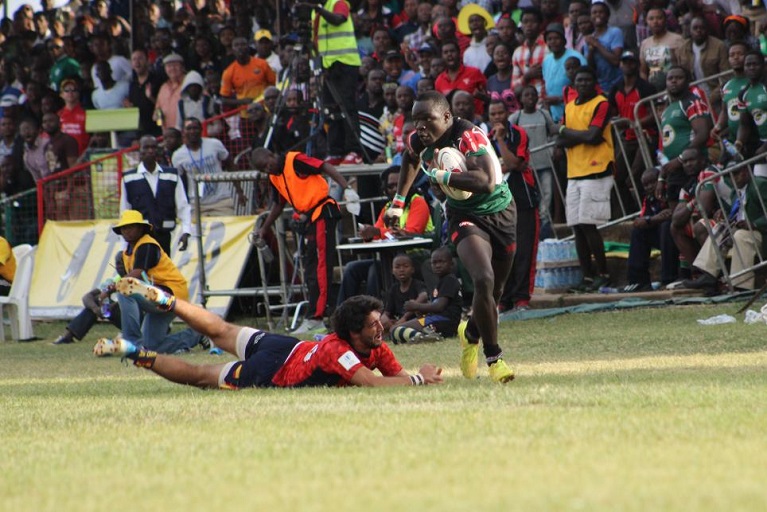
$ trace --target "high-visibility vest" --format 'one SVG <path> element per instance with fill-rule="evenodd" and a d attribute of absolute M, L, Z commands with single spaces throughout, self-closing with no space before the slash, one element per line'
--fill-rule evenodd
<path fill-rule="evenodd" d="M 302 178 L 296 174 L 293 163 L 299 152 L 288 152 L 285 158 L 285 164 L 281 175 L 270 175 L 270 181 L 286 201 L 291 204 L 296 211 L 303 214 L 311 214 L 311 222 L 318 219 L 322 211 L 321 205 L 331 202 L 336 203 L 329 195 L 329 187 L 325 178 L 321 175 L 312 175 Z"/>
<path fill-rule="evenodd" d="M 318 53 L 322 58 L 323 68 L 330 68 L 334 62 L 340 62 L 352 66 L 361 66 L 361 61 L 354 32 L 354 27 L 351 15 L 347 17 L 346 21 L 337 27 L 333 25 L 313 11 L 313 21 L 317 22 L 316 17 L 319 16 L 317 32 L 317 43 Z M 322 8 L 333 13 L 333 8 L 336 3 L 343 0 L 327 0 Z"/>
<path fill-rule="evenodd" d="M 610 164 L 614 161 L 614 154 L 611 123 L 607 123 L 602 133 L 603 141 L 596 145 L 579 144 L 567 149 L 567 177 L 571 179 L 576 178 L 583 178 L 590 175 L 602 173 L 609 169 Z M 572 101 L 565 106 L 565 117 L 567 127 L 574 130 L 583 131 L 588 130 L 596 108 L 600 103 L 608 101 L 603 95 L 597 95 L 582 105 Z"/>
<path fill-rule="evenodd" d="M 187 300 L 189 295 L 188 288 L 186 280 L 167 254 L 160 248 L 161 255 L 157 265 L 150 269 L 144 269 L 149 277 L 150 281 L 157 285 L 168 287 L 177 298 Z M 158 242 L 148 234 L 144 234 L 130 250 L 123 251 L 123 263 L 127 272 L 133 271 L 135 264 L 135 254 L 139 247 L 145 244 L 155 245 L 160 249 Z"/>

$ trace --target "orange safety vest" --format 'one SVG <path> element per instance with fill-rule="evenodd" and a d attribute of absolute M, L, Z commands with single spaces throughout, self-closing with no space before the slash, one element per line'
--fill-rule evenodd
<path fill-rule="evenodd" d="M 298 176 L 293 165 L 295 158 L 300 152 L 288 152 L 285 159 L 285 164 L 281 175 L 270 175 L 270 180 L 284 199 L 298 212 L 302 214 L 311 214 L 311 221 L 314 222 L 320 215 L 324 204 L 336 202 L 328 195 L 329 187 L 325 178 L 321 175 L 313 175 L 303 178 Z"/>

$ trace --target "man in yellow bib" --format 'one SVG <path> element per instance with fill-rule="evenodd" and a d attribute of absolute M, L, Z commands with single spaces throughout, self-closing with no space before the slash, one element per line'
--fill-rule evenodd
<path fill-rule="evenodd" d="M 596 227 L 609 220 L 611 212 L 610 201 L 613 182 L 614 152 L 610 119 L 610 106 L 607 98 L 596 92 L 596 72 L 588 67 L 582 67 L 577 70 L 574 80 L 574 86 L 579 96 L 565 106 L 565 113 L 556 143 L 557 148 L 567 148 L 567 175 L 566 212 L 567 224 L 573 228 L 579 262 L 584 276 L 583 281 L 575 290 L 583 292 L 595 291 L 610 284 L 602 236 Z M 591 264 L 593 255 L 596 269 Z"/>
<path fill-rule="evenodd" d="M 11 246 L 5 238 L 0 237 L 0 295 L 7 296 L 9 293 L 11 285 L 15 276 L 16 268 L 16 260 Z"/>
<path fill-rule="evenodd" d="M 113 231 L 123 237 L 127 243 L 122 255 L 126 276 L 141 279 L 147 279 L 157 287 L 178 297 L 188 300 L 188 288 L 186 280 L 160 245 L 150 234 L 152 226 L 137 210 L 124 210 L 117 224 L 113 227 Z M 146 346 L 159 353 L 174 353 L 188 351 L 202 341 L 202 336 L 191 329 L 168 335 L 168 329 L 175 316 L 172 311 L 162 310 L 136 296 L 126 296 L 118 295 L 118 301 L 121 312 L 121 329 L 123 337 Z"/>

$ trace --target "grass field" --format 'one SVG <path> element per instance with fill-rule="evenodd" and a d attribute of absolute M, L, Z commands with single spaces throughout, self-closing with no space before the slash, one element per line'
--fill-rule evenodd
<path fill-rule="evenodd" d="M 34 343 L 0 342 L 0 511 L 175 511 L 248 510 L 273 511 L 482 511 L 527 510 L 686 511 L 767 511 L 767 325 L 733 324 L 703 327 L 694 320 L 736 310 L 736 304 L 575 315 L 502 325 L 502 343 L 519 376 L 507 386 L 492 384 L 483 370 L 479 381 L 466 381 L 458 374 L 458 342 L 393 348 L 408 370 L 427 360 L 445 366 L 446 384 L 419 388 L 205 391 L 169 384 L 149 372 L 89 355 L 96 336 L 75 345 L 56 347 L 49 344 L 64 324 L 38 324 L 35 331 L 48 339 Z M 200 352 L 185 357 L 194 362 L 222 360 Z"/>

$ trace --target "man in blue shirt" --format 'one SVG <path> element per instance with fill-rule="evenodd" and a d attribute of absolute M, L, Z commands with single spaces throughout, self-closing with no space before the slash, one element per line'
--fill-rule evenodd
<path fill-rule="evenodd" d="M 544 86 L 541 96 L 543 104 L 548 107 L 553 120 L 558 123 L 564 115 L 564 103 L 562 95 L 563 88 L 570 83 L 565 70 L 565 62 L 570 57 L 576 57 L 584 65 L 588 64 L 582 54 L 565 46 L 565 33 L 563 25 L 559 23 L 551 23 L 547 26 L 544 36 L 550 52 L 544 59 L 542 67 Z"/>

